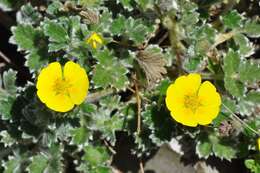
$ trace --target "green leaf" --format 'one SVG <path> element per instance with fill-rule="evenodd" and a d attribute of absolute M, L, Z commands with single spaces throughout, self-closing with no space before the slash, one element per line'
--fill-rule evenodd
<path fill-rule="evenodd" d="M 241 16 L 236 10 L 233 10 L 231 11 L 224 16 L 223 17 L 223 22 L 225 26 L 231 29 L 235 28 L 240 26 L 241 24 L 242 17 Z"/>
<path fill-rule="evenodd" d="M 224 60 L 224 69 L 225 75 L 230 76 L 234 78 L 234 76 L 237 72 L 239 68 L 240 60 L 239 54 L 238 53 L 233 51 L 234 50 L 229 50 L 229 51 L 225 57 Z"/>
<path fill-rule="evenodd" d="M 144 24 L 142 20 L 140 19 L 134 19 L 131 17 L 127 19 L 126 22 L 127 25 L 126 26 L 127 28 L 126 33 L 129 37 L 131 41 L 132 39 L 136 44 L 140 44 L 144 42 L 147 35 L 153 31 L 154 29 L 154 27 L 152 26 L 147 26 L 147 24 Z"/>
<path fill-rule="evenodd" d="M 121 33 L 124 32 L 126 25 L 126 20 L 124 16 L 120 15 L 118 15 L 120 16 L 113 20 L 113 21 L 111 25 L 110 30 L 112 33 L 112 34 L 116 35 Z"/>
<path fill-rule="evenodd" d="M 41 15 L 30 3 L 26 4 L 22 6 L 20 12 L 19 10 L 16 16 L 17 16 L 17 22 L 21 24 L 23 23 L 26 24 L 34 24 L 38 23 L 41 19 L 42 16 Z"/>
<path fill-rule="evenodd" d="M 216 134 L 211 134 L 209 137 L 210 142 L 211 140 L 212 145 L 212 149 L 215 155 L 216 156 L 222 159 L 226 159 L 230 161 L 232 160 L 230 159 L 236 158 L 237 149 L 233 146 L 232 145 L 232 141 L 224 140 L 216 136 Z"/>
<path fill-rule="evenodd" d="M 16 78 L 17 72 L 12 70 L 12 69 L 9 70 L 4 72 L 3 77 L 3 82 L 2 80 L 4 87 L 4 89 L 10 94 L 14 94 L 16 93 L 16 89 L 17 87 L 15 85 Z"/>
<path fill-rule="evenodd" d="M 237 97 L 239 97 L 243 96 L 244 89 L 244 85 L 239 80 L 238 82 L 239 76 L 238 71 L 240 62 L 240 58 L 238 53 L 233 51 L 234 50 L 229 50 L 229 51 L 225 57 L 224 60 L 224 65 L 223 69 L 225 74 L 224 79 L 225 88 L 233 95 Z"/>
<path fill-rule="evenodd" d="M 44 54 L 40 54 L 42 53 L 39 51 L 33 50 L 31 53 L 26 56 L 27 61 L 26 61 L 25 65 L 32 71 L 37 71 L 41 69 L 48 61 L 47 57 L 44 57 L 45 58 L 47 59 L 43 59 L 43 58 Z"/>
<path fill-rule="evenodd" d="M 60 12 L 59 11 L 63 6 L 64 5 L 60 2 L 58 1 L 54 1 L 50 4 L 49 4 L 47 9 L 46 12 L 51 15 L 56 15 Z"/>
<path fill-rule="evenodd" d="M 252 62 L 248 61 L 245 61 L 241 62 L 241 63 L 239 67 L 239 73 L 240 79 L 243 83 L 244 82 L 252 83 L 260 80 L 260 66 L 257 62 L 251 61 Z"/>
<path fill-rule="evenodd" d="M 249 91 L 251 92 L 247 93 L 245 100 L 256 104 L 260 104 L 260 92 L 258 91 Z"/>
<path fill-rule="evenodd" d="M 249 36 L 250 37 L 256 37 L 254 38 L 260 37 L 260 23 L 259 23 L 256 21 L 249 21 L 245 23 L 243 30 L 243 32 Z"/>
<path fill-rule="evenodd" d="M 45 169 L 47 166 L 48 160 L 45 156 L 41 155 L 35 155 L 37 156 L 33 156 L 32 159 L 32 160 L 29 166 L 28 167 L 29 173 L 43 173 Z"/>
<path fill-rule="evenodd" d="M 94 167 L 97 166 L 103 165 L 109 160 L 109 156 L 107 152 L 105 147 L 97 146 L 98 147 L 91 146 L 89 145 L 84 148 L 85 153 L 83 157 L 85 162 L 86 161 L 89 164 Z"/>
<path fill-rule="evenodd" d="M 206 140 L 208 141 L 199 141 L 196 146 L 196 152 L 200 158 L 208 158 L 210 155 L 212 151 L 212 143 L 211 145 L 210 141 Z"/>
<path fill-rule="evenodd" d="M 249 170 L 253 173 L 259 173 L 260 171 L 260 161 L 258 160 L 248 159 L 246 160 L 245 161 L 245 166 L 249 169 L 251 169 Z"/>
<path fill-rule="evenodd" d="M 155 1 L 154 3 L 154 0 L 139 0 L 137 1 L 136 1 L 140 6 L 143 10 L 152 9 L 154 5 Z"/>
<path fill-rule="evenodd" d="M 235 158 L 236 157 L 236 153 L 237 153 L 236 149 L 231 146 L 219 143 L 217 143 L 213 145 L 213 151 L 216 156 L 222 159 L 223 159 L 223 158 L 228 160 L 231 161 L 231 159 Z"/>
<path fill-rule="evenodd" d="M 87 140 L 89 136 L 89 133 L 86 128 L 82 127 L 78 127 L 80 128 L 76 128 L 71 130 L 72 138 L 73 143 L 78 145 L 80 144 L 84 144 Z"/>
<path fill-rule="evenodd" d="M 16 43 L 18 46 L 18 51 L 19 49 L 26 50 L 31 50 L 35 48 L 35 42 L 38 36 L 39 32 L 34 28 L 31 25 L 27 24 L 22 24 L 11 28 L 13 35 L 12 39 L 11 37 L 11 42 L 14 43 Z"/>
<path fill-rule="evenodd" d="M 0 0 L 0 9 L 2 9 L 4 11 L 9 11 L 13 10 L 17 8 L 24 3 L 24 0 L 14 1 L 16 0 Z"/>
<path fill-rule="evenodd" d="M 11 118 L 11 112 L 13 104 L 15 100 L 13 97 L 9 96 L 6 96 L 6 95 L 0 99 L 0 105 L 1 103 L 0 110 L 0 114 L 2 115 L 2 119 L 5 120 L 6 120 Z"/>
<path fill-rule="evenodd" d="M 99 52 L 95 54 L 95 58 L 98 60 L 100 64 L 97 64 L 94 71 L 93 80 L 96 87 L 101 87 L 105 88 L 109 86 L 113 86 L 118 89 L 122 89 L 127 85 L 128 81 L 126 74 L 129 71 L 109 52 L 110 51 L 106 49 L 104 50 Z"/>
<path fill-rule="evenodd" d="M 243 83 L 234 79 L 229 77 L 225 77 L 224 79 L 225 87 L 229 92 L 231 94 L 234 96 L 238 97 L 242 97 L 245 90 Z"/>
<path fill-rule="evenodd" d="M 103 109 L 99 109 L 94 113 L 90 115 L 89 116 L 90 120 L 87 127 L 93 130 L 99 131 L 102 133 L 102 137 L 105 139 L 111 140 L 109 141 L 114 144 L 115 142 L 115 131 L 119 130 L 118 131 L 122 130 L 123 126 L 123 117 L 118 113 L 114 114 L 111 118 L 111 112 L 114 110 Z"/>
<path fill-rule="evenodd" d="M 84 148 L 85 154 L 83 155 L 83 159 L 80 166 L 76 169 L 79 171 L 81 171 L 85 173 L 111 173 L 111 170 L 108 165 L 108 160 L 109 162 L 110 157 L 105 147 L 101 146 L 97 146 L 89 145 Z"/>
<path fill-rule="evenodd" d="M 133 41 L 138 45 L 144 42 L 146 37 L 149 33 L 153 32 L 154 28 L 154 27 L 144 23 L 144 21 L 140 19 L 135 19 L 131 17 L 130 17 L 126 19 L 125 17 L 120 15 L 118 18 L 114 19 L 111 26 L 110 27 L 112 34 L 119 35 L 119 34 Z"/>
<path fill-rule="evenodd" d="M 53 42 L 60 43 L 64 43 L 68 41 L 69 39 L 69 38 L 68 34 L 66 30 L 61 24 L 56 21 L 46 21 L 43 26 L 45 35 L 47 35 L 48 36 L 50 41 Z"/>
<path fill-rule="evenodd" d="M 116 0 L 118 1 L 126 8 L 130 10 L 134 9 L 133 8 L 131 4 L 131 0 Z"/>
<path fill-rule="evenodd" d="M 253 45 L 252 44 L 247 37 L 242 34 L 237 34 L 233 37 L 235 42 L 239 47 L 240 54 L 247 57 L 254 53 Z"/>
<path fill-rule="evenodd" d="M 51 172 L 55 173 L 62 172 L 63 167 L 62 160 L 62 150 L 61 146 L 54 144 L 53 143 L 49 149 L 48 165 L 45 170 L 45 172 Z"/>
<path fill-rule="evenodd" d="M 27 162 L 28 160 L 28 158 L 26 154 L 23 154 L 19 152 L 17 150 L 13 151 L 14 155 L 15 156 L 9 156 L 7 161 L 3 160 L 3 164 L 4 168 L 5 168 L 4 173 L 21 173 L 25 171 L 24 168 L 23 164 Z"/>
<path fill-rule="evenodd" d="M 21 161 L 15 158 L 8 158 L 10 159 L 6 162 L 5 162 L 3 166 L 5 167 L 4 173 L 21 173 L 20 166 L 21 166 L 20 162 Z"/>
<path fill-rule="evenodd" d="M 5 130 L 4 130 L 0 132 L 1 140 L 0 140 L 3 144 L 4 142 L 4 145 L 9 147 L 13 145 L 16 141 L 15 139 L 11 137 L 9 133 Z"/>

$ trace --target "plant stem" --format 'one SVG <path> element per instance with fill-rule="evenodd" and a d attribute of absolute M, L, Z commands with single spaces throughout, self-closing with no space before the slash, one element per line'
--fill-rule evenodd
<path fill-rule="evenodd" d="M 141 99 L 139 93 L 138 85 L 136 81 L 134 81 L 135 88 L 135 92 L 137 105 L 137 135 L 139 135 L 141 131 Z"/>
<path fill-rule="evenodd" d="M 95 93 L 89 94 L 87 97 L 87 102 L 92 103 L 97 101 L 101 98 L 105 96 L 107 96 L 113 94 L 115 92 L 113 88 L 107 88 L 109 89 L 102 90 Z"/>
<path fill-rule="evenodd" d="M 225 108 L 225 109 L 229 111 L 233 117 L 232 116 L 233 119 L 238 121 L 247 128 L 257 135 L 260 136 L 260 135 L 257 131 L 252 128 L 245 122 L 241 119 L 228 107 L 223 103 L 222 104 Z"/>

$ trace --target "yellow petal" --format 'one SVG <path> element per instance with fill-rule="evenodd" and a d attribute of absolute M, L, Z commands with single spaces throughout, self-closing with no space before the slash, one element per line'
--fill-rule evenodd
<path fill-rule="evenodd" d="M 64 79 L 70 83 L 70 87 L 68 88 L 68 92 L 72 102 L 78 105 L 82 103 L 85 100 L 89 86 L 89 81 L 86 73 L 84 69 L 82 68 L 77 64 L 71 61 L 70 61 L 66 63 L 64 69 Z"/>
<path fill-rule="evenodd" d="M 165 102 L 166 100 L 166 105 L 169 110 L 173 110 L 175 108 L 173 107 L 178 107 L 179 105 L 183 106 L 184 102 L 184 93 L 181 92 L 184 90 L 179 89 L 176 84 L 172 84 L 168 87 Z"/>
<path fill-rule="evenodd" d="M 178 122 L 184 125 L 194 127 L 198 125 L 196 124 L 198 124 L 196 120 L 193 112 L 188 109 L 187 109 L 183 107 L 178 107 L 176 108 L 171 111 L 171 115 L 173 118 L 174 119 Z"/>
<path fill-rule="evenodd" d="M 62 79 L 62 74 L 61 65 L 57 62 L 53 62 L 55 63 L 51 63 L 41 71 L 38 77 L 38 78 L 37 82 L 36 87 L 38 90 L 38 91 L 40 90 L 39 94 L 37 94 L 40 100 L 41 100 L 44 104 L 46 101 L 49 97 L 49 95 L 52 95 L 54 85 L 56 80 L 61 79 Z"/>
<path fill-rule="evenodd" d="M 217 107 L 221 105 L 221 99 L 219 93 L 216 92 L 216 90 L 215 86 L 208 81 L 204 81 L 199 89 L 198 95 L 200 102 L 203 106 L 213 106 Z"/>
<path fill-rule="evenodd" d="M 102 37 L 96 33 L 94 33 L 93 36 L 93 40 L 94 40 L 100 44 L 104 43 L 103 42 Z"/>
<path fill-rule="evenodd" d="M 186 84 L 185 88 L 186 88 L 192 92 L 192 93 L 196 93 L 198 90 L 201 84 L 201 77 L 200 75 L 196 73 L 191 73 L 193 74 L 189 74 L 186 79 Z"/>
<path fill-rule="evenodd" d="M 176 79 L 175 83 L 174 84 L 176 85 L 176 89 L 177 91 L 182 93 L 186 95 L 189 95 L 197 93 L 198 90 L 201 84 L 201 78 L 199 74 L 193 73 L 191 74 L 190 74 L 186 76 L 182 76 Z"/>
<path fill-rule="evenodd" d="M 206 125 L 211 123 L 217 116 L 219 112 L 220 108 L 219 106 L 200 106 L 202 107 L 198 107 L 198 109 L 196 111 L 195 116 L 197 120 L 197 122 L 201 125 Z"/>
<path fill-rule="evenodd" d="M 69 96 L 64 94 L 59 94 L 57 95 L 53 94 L 51 95 L 49 94 L 48 100 L 47 98 L 45 105 L 46 103 L 46 106 L 55 111 L 62 112 L 66 112 L 71 110 L 72 108 L 73 110 L 74 104 L 71 100 Z M 42 91 L 37 91 L 40 92 Z"/>

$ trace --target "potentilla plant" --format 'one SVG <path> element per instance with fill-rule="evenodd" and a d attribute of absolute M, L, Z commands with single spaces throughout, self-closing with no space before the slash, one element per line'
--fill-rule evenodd
<path fill-rule="evenodd" d="M 135 142 L 130 150 L 138 159 L 141 165 L 148 156 L 163 144 L 176 139 L 182 147 L 194 152 L 198 160 L 214 157 L 230 161 L 237 158 L 244 160 L 246 167 L 254 173 L 260 173 L 260 99 L 259 84 L 260 80 L 259 49 L 260 26 L 259 17 L 251 17 L 239 7 L 239 0 L 222 1 L 170 0 L 72 0 L 26 1 L 0 0 L 1 10 L 16 12 L 17 25 L 11 27 L 12 35 L 10 43 L 17 45 L 17 50 L 23 54 L 26 60 L 25 65 L 30 71 L 32 78 L 25 86 L 16 86 L 16 71 L 11 69 L 4 71 L 1 77 L 0 102 L 0 171 L 9 172 L 53 173 L 73 171 L 91 173 L 105 173 L 112 172 L 112 160 L 121 144 L 117 133 L 123 134 Z M 249 2 L 259 8 L 257 0 Z"/>

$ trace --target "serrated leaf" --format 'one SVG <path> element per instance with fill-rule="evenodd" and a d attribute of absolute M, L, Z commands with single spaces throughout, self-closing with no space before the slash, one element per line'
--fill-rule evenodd
<path fill-rule="evenodd" d="M 254 37 L 256 38 L 260 36 L 260 23 L 256 21 L 248 21 L 250 22 L 246 22 L 243 29 L 243 32 L 249 36 L 250 37 Z"/>
<path fill-rule="evenodd" d="M 240 58 L 238 53 L 233 51 L 234 50 L 230 50 L 227 54 L 224 59 L 224 69 L 225 75 L 230 76 L 234 76 L 238 70 L 240 62 Z"/>
<path fill-rule="evenodd" d="M 63 165 L 61 159 L 62 161 L 62 155 L 61 150 L 62 150 L 61 146 L 54 144 L 53 143 L 49 149 L 49 154 L 50 154 L 48 158 L 48 165 L 45 170 L 47 172 L 51 172 L 56 173 L 57 171 L 57 173 L 62 171 L 62 167 Z"/>
<path fill-rule="evenodd" d="M 226 159 L 230 161 L 232 160 L 230 159 L 236 158 L 237 151 L 232 145 L 231 141 L 224 140 L 220 139 L 214 134 L 213 136 L 213 134 L 209 136 L 209 140 L 211 141 L 212 145 L 212 149 L 215 155 L 216 156 L 222 159 Z"/>
<path fill-rule="evenodd" d="M 224 59 L 224 71 L 225 75 L 224 80 L 225 88 L 233 95 L 237 97 L 241 97 L 243 94 L 244 90 L 244 86 L 242 82 L 238 81 L 239 76 L 238 71 L 240 62 L 240 58 L 238 53 L 233 51 L 234 50 L 230 50 L 227 54 Z"/>
<path fill-rule="evenodd" d="M 239 81 L 235 80 L 234 79 L 229 77 L 225 77 L 224 79 L 225 85 L 225 87 L 229 92 L 231 94 L 234 96 L 238 97 L 242 97 L 245 90 L 243 83 Z"/>
<path fill-rule="evenodd" d="M 105 147 L 97 146 L 98 147 L 90 146 L 91 145 L 84 147 L 85 155 L 83 157 L 85 161 L 89 164 L 94 167 L 97 166 L 105 164 L 109 159 L 109 156 L 107 152 Z"/>
<path fill-rule="evenodd" d="M 43 26 L 45 35 L 48 36 L 50 41 L 58 43 L 66 43 L 69 39 L 68 33 L 67 32 L 65 28 L 58 23 L 54 21 L 46 21 Z"/>
<path fill-rule="evenodd" d="M 159 52 L 152 49 L 147 49 L 149 50 L 140 51 L 138 52 L 137 57 L 136 59 L 141 68 L 144 70 L 148 83 L 149 84 L 147 85 L 156 83 L 158 79 L 159 80 L 163 78 L 163 76 L 162 75 L 167 73 L 166 69 L 164 66 L 166 65 L 166 61 L 163 58 L 163 56 L 161 52 L 159 50 Z"/>
<path fill-rule="evenodd" d="M 260 161 L 256 159 L 256 160 L 251 159 L 247 159 L 246 161 L 245 159 L 245 166 L 249 169 L 251 169 L 249 170 L 253 173 L 259 173 L 260 171 Z"/>
<path fill-rule="evenodd" d="M 199 156 L 201 158 L 208 158 L 212 151 L 212 144 L 208 141 L 199 141 L 196 146 L 196 152 Z"/>
<path fill-rule="evenodd" d="M 30 3 L 26 4 L 22 6 L 20 12 L 19 10 L 16 16 L 17 18 L 17 22 L 21 24 L 23 23 L 28 24 L 33 24 L 38 23 L 41 19 L 42 16 L 41 15 Z"/>
<path fill-rule="evenodd" d="M 26 61 L 25 65 L 32 71 L 37 71 L 41 69 L 41 66 L 42 68 L 45 64 L 46 62 L 47 64 L 47 59 L 48 57 L 43 57 L 46 58 L 46 59 L 43 59 L 42 55 L 43 56 L 45 55 L 40 53 L 42 52 L 36 50 L 32 50 L 34 51 L 30 51 L 32 52 L 26 56 L 27 61 Z"/>
<path fill-rule="evenodd" d="M 72 140 L 73 143 L 78 145 L 80 144 L 84 144 L 88 138 L 89 137 L 89 133 L 85 127 L 78 127 L 80 128 L 76 128 L 71 130 Z"/>
<path fill-rule="evenodd" d="M 119 2 L 126 8 L 130 10 L 134 8 L 131 6 L 131 0 L 116 0 Z"/>
<path fill-rule="evenodd" d="M 46 12 L 51 15 L 57 15 L 59 11 L 63 6 L 64 5 L 60 2 L 58 1 L 54 1 L 50 4 L 49 4 L 47 9 Z"/>
<path fill-rule="evenodd" d="M 229 12 L 224 16 L 223 17 L 223 22 L 225 26 L 231 29 L 235 28 L 240 26 L 242 17 L 240 15 L 236 10 L 234 10 Z"/>
<path fill-rule="evenodd" d="M 48 164 L 46 163 L 48 163 L 48 159 L 45 156 L 41 155 L 36 155 L 38 156 L 34 156 L 33 155 L 32 160 L 29 166 L 28 165 L 28 169 L 29 173 L 43 173 Z"/>
<path fill-rule="evenodd" d="M 109 86 L 113 86 L 118 89 L 123 89 L 126 85 L 128 83 L 128 79 L 126 75 L 126 73 L 129 71 L 109 52 L 110 51 L 106 49 L 102 51 L 100 51 L 95 55 L 96 59 L 98 59 L 100 63 L 101 64 L 97 64 L 94 71 L 93 80 L 96 86 L 105 88 Z"/>
<path fill-rule="evenodd" d="M 140 44 L 144 42 L 147 35 L 153 31 L 155 29 L 151 26 L 147 26 L 147 25 L 143 23 L 141 19 L 134 19 L 130 17 L 126 21 L 127 24 L 126 29 L 127 29 L 126 33 L 129 37 L 131 41 L 132 39 L 136 44 Z"/>
<path fill-rule="evenodd" d="M 7 92 L 11 94 L 15 94 L 16 93 L 16 89 L 17 87 L 15 85 L 16 78 L 17 72 L 12 70 L 12 69 L 9 70 L 4 72 L 3 77 L 3 82 L 4 88 Z"/>
<path fill-rule="evenodd" d="M 155 2 L 153 1 L 155 0 L 138 0 L 137 2 L 143 10 L 145 10 L 153 8 Z"/>
<path fill-rule="evenodd" d="M 249 91 L 251 92 L 247 93 L 245 100 L 256 104 L 260 104 L 260 92 L 258 91 Z"/>
<path fill-rule="evenodd" d="M 20 173 L 24 172 L 24 168 L 23 165 L 27 160 L 28 158 L 26 154 L 19 153 L 17 150 L 13 151 L 14 155 L 15 156 L 9 156 L 7 161 L 3 160 L 2 161 L 4 168 L 5 168 L 4 173 Z"/>
<path fill-rule="evenodd" d="M 13 159 L 9 159 L 8 161 L 4 163 L 4 167 L 5 167 L 4 173 L 21 173 L 20 168 L 21 164 L 20 166 L 20 160 L 18 160 L 14 158 Z"/>
<path fill-rule="evenodd" d="M 109 140 L 114 144 L 115 142 L 115 131 L 120 130 L 122 130 L 123 124 L 123 118 L 119 115 L 121 114 L 116 114 L 111 117 L 111 114 L 112 110 L 105 109 L 101 109 L 96 112 L 90 115 L 92 117 L 90 121 L 88 126 L 90 129 L 100 131 L 102 134 L 103 138 L 105 138 Z"/>
<path fill-rule="evenodd" d="M 217 143 L 213 145 L 213 151 L 214 153 L 217 157 L 226 159 L 230 161 L 232 161 L 230 160 L 236 157 L 236 153 L 237 153 L 236 149 L 231 146 L 222 144 L 221 143 Z"/>
<path fill-rule="evenodd" d="M 9 11 L 13 10 L 17 8 L 24 3 L 24 0 L 17 1 L 11 0 L 0 0 L 0 9 L 2 9 L 4 11 Z"/>
<path fill-rule="evenodd" d="M 6 120 L 11 118 L 11 112 L 13 104 L 15 100 L 13 97 L 9 96 L 5 96 L 1 98 L 0 103 L 1 104 L 0 109 L 0 114 L 2 115 L 1 119 Z"/>
<path fill-rule="evenodd" d="M 120 16 L 113 20 L 113 21 L 110 28 L 111 32 L 116 35 L 121 33 L 124 32 L 126 25 L 125 27 L 126 23 L 126 18 L 124 16 L 120 15 Z"/>
<path fill-rule="evenodd" d="M 39 33 L 37 32 L 35 28 L 28 24 L 22 24 L 11 28 L 13 34 L 13 38 L 15 42 L 18 46 L 18 49 L 29 50 L 31 50 L 35 48 L 35 42 L 37 38 Z"/>
<path fill-rule="evenodd" d="M 241 61 L 239 68 L 239 72 L 240 80 L 243 82 L 247 82 L 252 83 L 260 80 L 260 65 L 253 61 L 249 62 L 251 61 L 243 61 L 242 63 Z"/>
<path fill-rule="evenodd" d="M 11 137 L 9 133 L 5 130 L 0 132 L 1 140 L 0 140 L 3 144 L 4 142 L 5 147 L 9 147 L 13 145 L 16 141 L 16 140 Z"/>
<path fill-rule="evenodd" d="M 240 54 L 246 57 L 247 57 L 254 53 L 254 49 L 252 44 L 247 37 L 242 34 L 237 34 L 233 37 L 235 42 L 239 47 Z"/>
<path fill-rule="evenodd" d="M 120 108 L 121 104 L 120 106 L 120 96 L 116 95 L 117 96 L 108 96 L 101 99 L 99 103 L 102 107 L 107 108 L 112 111 L 112 110 Z"/>

